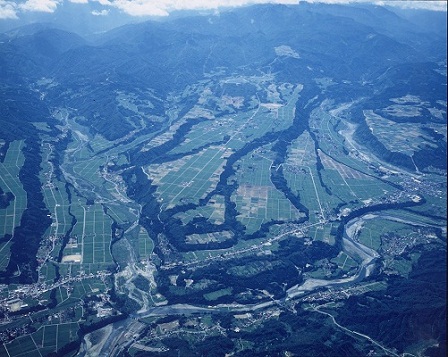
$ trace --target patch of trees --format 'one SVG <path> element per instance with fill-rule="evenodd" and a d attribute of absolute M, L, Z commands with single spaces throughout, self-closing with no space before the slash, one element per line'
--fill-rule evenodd
<path fill-rule="evenodd" d="M 9 148 L 9 142 L 7 141 L 1 146 L 0 147 L 0 162 L 3 163 L 7 152 Z"/>
<path fill-rule="evenodd" d="M 11 201 L 15 199 L 14 195 L 10 192 L 4 192 L 0 186 L 0 209 L 4 209 L 8 207 Z"/>
<path fill-rule="evenodd" d="M 145 292 L 146 292 L 150 290 L 150 286 L 149 282 L 146 278 L 139 274 L 134 278 L 133 282 L 136 287 L 141 290 Z"/>
<path fill-rule="evenodd" d="M 300 356 L 339 357 L 350 357 L 367 355 L 370 345 L 363 349 L 352 337 L 333 328 L 325 322 L 327 318 L 322 315 L 312 312 L 304 310 L 299 307 L 295 313 L 286 310 L 279 315 L 278 319 L 269 320 L 252 331 L 243 330 L 239 332 L 229 331 L 229 337 L 233 340 L 240 340 L 252 342 L 251 356 L 273 356 L 284 356 L 285 351 L 290 351 Z M 248 354 L 248 350 L 244 350 L 234 355 L 242 357 Z"/>
<path fill-rule="evenodd" d="M 165 352 L 137 352 L 134 356 L 181 356 L 202 357 L 200 356 L 221 357 L 227 355 L 234 349 L 235 345 L 232 340 L 225 336 L 210 336 L 201 341 L 194 343 L 189 343 L 184 339 L 177 337 L 173 337 L 163 338 L 162 343 L 170 349 Z"/>
<path fill-rule="evenodd" d="M 417 167 L 422 171 L 427 171 L 428 167 L 432 167 L 447 171 L 447 143 L 443 140 L 438 140 L 437 143 L 437 147 L 434 147 L 427 144 L 422 148 L 418 151 L 415 151 L 412 157 Z"/>
<path fill-rule="evenodd" d="M 171 217 L 164 224 L 164 232 L 171 244 L 180 251 L 187 251 L 217 249 L 225 249 L 231 247 L 237 243 L 237 238 L 234 236 L 221 242 L 213 241 L 205 243 L 197 243 L 193 244 L 185 242 L 186 235 L 195 233 L 210 232 L 215 232 L 223 230 L 225 225 L 218 226 L 207 223 L 203 226 L 192 224 L 185 225 L 178 219 Z"/>
<path fill-rule="evenodd" d="M 336 245 L 330 245 L 321 241 L 313 241 L 311 245 L 305 245 L 303 239 L 298 239 L 295 237 L 289 237 L 286 239 L 279 242 L 279 250 L 276 254 L 283 259 L 287 259 L 297 266 L 303 267 L 307 264 L 312 264 L 316 261 L 326 258 L 331 259 L 337 256 L 340 250 Z"/>
<path fill-rule="evenodd" d="M 54 352 L 48 354 L 47 357 L 63 357 L 67 356 L 71 353 L 73 353 L 78 350 L 81 344 L 82 340 L 80 336 L 78 336 L 77 340 L 72 341 L 65 345 L 61 348 Z"/>
<path fill-rule="evenodd" d="M 204 298 L 204 294 L 231 287 L 232 295 L 223 296 L 213 302 L 219 303 L 239 301 L 247 303 L 261 301 L 258 296 L 246 293 L 251 290 L 266 290 L 277 299 L 285 296 L 285 290 L 290 286 L 301 283 L 303 279 L 301 273 L 295 266 L 290 258 L 278 257 L 273 254 L 265 257 L 247 257 L 228 261 L 218 261 L 204 268 L 198 268 L 193 271 L 181 271 L 180 269 L 160 272 L 157 277 L 157 282 L 161 293 L 172 303 L 182 302 L 208 305 L 211 302 Z M 178 275 L 177 282 L 177 287 L 173 287 L 168 275 L 174 274 Z M 252 265 L 259 270 L 246 274 L 244 266 Z M 185 280 L 192 279 L 194 282 L 192 286 L 186 287 Z M 195 285 L 200 282 L 205 280 L 209 282 L 206 286 Z"/>
<path fill-rule="evenodd" d="M 117 314 L 119 315 L 115 315 L 109 316 L 98 321 L 90 323 L 86 323 L 80 324 L 80 332 L 82 336 L 102 328 L 112 323 L 114 323 L 123 320 L 127 318 L 127 314 Z"/>
<path fill-rule="evenodd" d="M 194 349 L 198 356 L 202 356 L 219 357 L 226 355 L 233 350 L 234 346 L 234 342 L 225 336 L 212 336 L 206 338 L 202 341 L 194 345 Z"/>
<path fill-rule="evenodd" d="M 54 173 L 57 180 L 61 181 L 63 180 L 62 176 L 62 172 L 60 166 L 63 161 L 63 155 L 64 155 L 69 143 L 72 141 L 72 132 L 68 131 L 64 137 L 57 140 L 54 143 L 55 150 L 52 151 L 53 156 L 49 161 L 53 163 Z M 56 137 L 62 133 L 54 127 L 52 129 L 52 137 Z"/>
<path fill-rule="evenodd" d="M 305 220 L 309 220 L 309 210 L 306 206 L 301 203 L 299 193 L 293 195 L 292 191 L 288 185 L 286 180 L 283 174 L 283 165 L 277 169 L 271 168 L 271 180 L 275 187 L 279 190 L 283 192 L 285 196 L 294 206 L 296 208 L 300 211 L 305 213 Z"/>
<path fill-rule="evenodd" d="M 174 134 L 172 139 L 162 144 L 147 151 L 141 151 L 141 146 L 131 152 L 130 153 L 130 162 L 138 166 L 142 166 L 161 160 L 157 162 L 162 162 L 167 153 L 179 145 L 185 140 L 186 136 L 192 127 L 206 120 L 205 118 L 200 118 L 191 120 L 181 125 L 177 131 Z"/>
<path fill-rule="evenodd" d="M 41 122 L 50 120 L 45 102 L 40 100 L 36 94 L 27 88 L 27 85 L 21 85 L 22 81 L 17 81 L 14 87 L 6 86 L 1 85 L 0 95 L 0 99 L 3 103 L 0 107 L 0 137 L 7 142 L 11 142 L 15 140 L 19 140 L 33 137 L 36 138 L 36 127 L 30 122 Z"/>

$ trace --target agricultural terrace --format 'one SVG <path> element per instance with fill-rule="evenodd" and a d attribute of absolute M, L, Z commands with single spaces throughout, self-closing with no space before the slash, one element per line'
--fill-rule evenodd
<path fill-rule="evenodd" d="M 237 190 L 231 198 L 237 204 L 238 218 L 246 227 L 246 231 L 249 235 L 259 229 L 262 223 L 272 220 L 276 220 L 287 221 L 296 220 L 303 216 L 285 197 L 283 193 L 277 190 L 270 180 L 270 175 L 272 163 L 272 159 L 269 157 L 270 153 L 269 149 L 271 145 L 262 147 L 256 151 L 245 156 L 234 165 L 236 169 L 236 179 L 239 184 Z"/>
<path fill-rule="evenodd" d="M 313 223 L 327 217 L 330 210 L 342 201 L 337 196 L 328 194 L 325 189 L 321 184 L 318 175 L 316 164 L 317 160 L 313 141 L 306 131 L 295 140 L 294 140 L 288 148 L 287 157 L 284 164 L 283 172 L 289 186 L 294 194 L 299 195 L 302 204 L 309 208 L 310 222 Z"/>
<path fill-rule="evenodd" d="M 24 156 L 22 152 L 24 145 L 24 141 L 15 141 L 10 143 L 9 147 L 3 162 L 0 162 L 0 186 L 5 195 L 9 192 L 14 195 L 14 199 L 10 201 L 8 207 L 0 210 L 0 239 L 9 234 L 9 239 L 0 242 L 0 270 L 2 270 L 8 265 L 10 254 L 10 246 L 15 227 L 19 226 L 22 215 L 27 205 L 27 195 L 19 179 L 19 173 L 24 161 Z"/>
<path fill-rule="evenodd" d="M 328 186 L 331 191 L 338 192 L 338 196 L 342 199 L 347 202 L 354 200 L 361 201 L 366 204 L 370 202 L 372 197 L 380 197 L 389 191 L 393 190 L 392 186 L 388 185 L 372 176 L 367 175 L 344 164 L 335 160 L 318 149 L 318 151 L 324 170 L 321 171 L 324 183 Z"/>
<path fill-rule="evenodd" d="M 347 121 L 343 121 L 338 117 L 340 111 L 347 107 L 350 107 L 350 103 L 341 106 L 341 107 L 334 109 L 330 109 L 331 107 L 328 101 L 324 101 L 320 106 L 312 111 L 309 121 L 310 128 L 314 133 L 319 143 L 319 147 L 321 151 L 345 165 L 361 172 L 369 173 L 369 169 L 364 162 L 351 155 L 347 155 L 347 141 L 352 134 L 353 128 L 348 129 L 344 127 L 347 125 Z M 339 127 L 340 125 L 346 132 L 343 137 L 339 132 Z"/>
<path fill-rule="evenodd" d="M 395 190 L 392 186 L 376 178 L 376 173 L 372 172 L 365 162 L 346 154 L 343 148 L 343 138 L 333 130 L 337 122 L 337 118 L 327 113 L 325 104 L 313 111 L 310 120 L 310 125 L 319 142 L 320 147 L 317 151 L 319 157 L 315 157 L 314 142 L 306 131 L 294 142 L 289 147 L 285 170 L 285 176 L 294 192 L 299 192 L 304 205 L 310 208 L 310 213 L 319 211 L 328 214 L 339 204 L 346 203 L 348 208 L 353 208 L 354 205 L 370 204 L 372 197 L 380 197 Z M 318 158 L 324 168 L 320 170 L 322 184 L 315 167 Z M 329 192 L 338 194 L 329 194 Z"/>
<path fill-rule="evenodd" d="M 64 236 L 71 226 L 72 217 L 69 214 L 70 203 L 66 192 L 65 183 L 62 182 L 56 179 L 54 165 L 52 161 L 54 148 L 50 143 L 45 143 L 42 148 L 42 169 L 40 172 L 40 180 L 42 184 L 42 190 L 44 197 L 44 202 L 47 208 L 51 213 L 52 223 L 47 234 L 52 237 L 57 238 Z"/>
<path fill-rule="evenodd" d="M 101 270 L 101 266 L 105 267 L 113 263 L 110 251 L 110 245 L 112 237 L 111 225 L 112 221 L 109 216 L 105 213 L 102 206 L 97 203 L 92 205 L 73 205 L 72 209 L 72 213 L 77 217 L 77 221 L 71 233 L 70 239 L 64 250 L 64 255 L 61 263 L 80 263 L 85 272 L 94 272 L 97 270 Z"/>
<path fill-rule="evenodd" d="M 170 208 L 176 205 L 191 202 L 195 202 L 202 198 L 214 188 L 219 180 L 219 176 L 223 170 L 223 156 L 228 155 L 227 150 L 219 146 L 214 146 L 203 150 L 197 154 L 193 155 L 185 156 L 178 160 L 161 164 L 150 165 L 145 171 L 149 179 L 153 180 L 153 184 L 158 186 L 156 193 L 157 197 L 163 204 L 165 208 Z"/>
<path fill-rule="evenodd" d="M 256 109 L 238 114 L 225 116 L 214 120 L 212 126 L 209 121 L 198 124 L 188 133 L 184 142 L 170 152 L 174 154 L 190 152 L 196 148 L 207 147 L 196 154 L 186 155 L 179 159 L 160 164 L 149 165 L 145 170 L 148 177 L 157 188 L 156 194 L 159 200 L 164 203 L 164 208 L 171 208 L 178 204 L 193 202 L 205 197 L 216 185 L 223 170 L 224 160 L 230 156 L 233 150 L 240 148 L 246 143 L 248 139 L 252 140 L 263 135 L 272 128 L 279 129 L 281 123 L 289 126 L 294 118 L 295 104 L 302 86 L 297 86 L 290 94 L 290 101 L 284 106 L 270 103 L 259 104 Z M 157 146 L 171 138 L 179 127 L 181 123 L 176 123 L 164 134 L 157 138 Z M 268 219 L 272 217 L 290 219 L 296 215 L 289 213 L 284 215 L 274 214 L 261 215 Z M 211 141 L 216 142 L 221 140 L 227 135 L 228 139 L 225 144 L 208 146 Z M 261 221 L 257 221 L 253 227 L 259 226 Z M 277 202 L 277 206 L 284 204 L 285 203 Z M 282 90 L 287 91 L 283 86 Z M 155 143 L 151 143 L 152 148 Z"/>
<path fill-rule="evenodd" d="M 218 195 L 214 195 L 207 203 L 206 205 L 197 207 L 196 209 L 178 213 L 174 217 L 181 219 L 183 224 L 188 224 L 193 218 L 198 217 L 203 217 L 207 219 L 210 223 L 218 225 L 224 223 L 225 205 L 223 196 Z"/>
<path fill-rule="evenodd" d="M 398 123 L 383 117 L 373 112 L 373 110 L 365 110 L 364 115 L 367 123 L 371 131 L 386 148 L 394 152 L 399 152 L 411 156 L 424 145 L 432 146 L 433 139 L 422 129 L 429 126 L 413 123 Z M 434 128 L 442 132 L 446 129 L 446 125 L 442 124 L 438 125 L 433 124 Z M 418 111 L 417 115 L 421 115 Z"/>
<path fill-rule="evenodd" d="M 108 214 L 115 220 L 120 223 L 131 220 L 136 219 L 136 204 L 133 204 L 125 194 L 126 188 L 122 179 L 120 176 L 112 174 L 107 171 L 108 160 L 119 160 L 123 158 L 118 155 L 118 148 L 109 149 L 109 154 L 96 155 L 91 146 L 95 146 L 95 150 L 102 150 L 110 146 L 106 140 L 97 134 L 94 140 L 89 140 L 89 137 L 79 131 L 75 131 L 73 136 L 75 140 L 69 144 L 69 149 L 67 150 L 70 154 L 65 157 L 63 167 L 67 177 L 71 178 L 70 182 L 76 187 L 76 190 L 71 190 L 72 201 L 72 210 L 76 210 L 75 204 L 83 204 L 78 200 L 76 191 L 80 191 L 84 196 L 108 205 Z M 58 187 L 62 195 L 66 195 L 65 188 L 61 191 L 61 187 Z M 48 178 L 44 178 L 43 182 L 47 182 Z M 58 184 L 53 181 L 53 185 Z"/>

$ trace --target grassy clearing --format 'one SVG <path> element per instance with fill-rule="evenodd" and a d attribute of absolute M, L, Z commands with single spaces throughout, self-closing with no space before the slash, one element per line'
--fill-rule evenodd
<path fill-rule="evenodd" d="M 375 250 L 378 250 L 381 246 L 381 235 L 386 232 L 390 229 L 394 229 L 394 225 L 391 225 L 389 221 L 378 219 L 368 220 L 364 221 L 364 224 L 358 236 L 358 239 L 362 244 Z"/>
<path fill-rule="evenodd" d="M 337 264 L 339 269 L 343 271 L 347 272 L 353 268 L 356 268 L 358 265 L 355 260 L 354 260 L 348 255 L 344 252 L 340 251 L 337 257 L 333 258 L 330 262 Z"/>
<path fill-rule="evenodd" d="M 208 301 L 213 301 L 218 299 L 223 296 L 230 295 L 232 294 L 232 288 L 225 288 L 227 289 L 223 289 L 205 294 L 204 293 L 204 298 Z"/>
<path fill-rule="evenodd" d="M 309 236 L 313 238 L 313 240 L 317 240 L 332 245 L 335 243 L 335 238 L 332 234 L 331 236 L 332 225 L 331 223 L 327 223 L 329 224 L 317 225 L 310 227 L 309 232 Z"/>

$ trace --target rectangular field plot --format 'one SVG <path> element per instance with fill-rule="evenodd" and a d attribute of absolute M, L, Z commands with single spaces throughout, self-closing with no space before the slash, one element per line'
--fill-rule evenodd
<path fill-rule="evenodd" d="M 378 250 L 381 246 L 381 236 L 384 232 L 384 230 L 389 226 L 392 226 L 383 220 L 379 219 L 375 219 L 373 220 L 368 220 L 364 221 L 364 224 L 358 235 L 358 239 L 362 244 L 375 250 Z"/>
<path fill-rule="evenodd" d="M 247 229 L 249 234 L 253 229 L 258 230 L 262 222 L 265 221 L 276 220 L 287 221 L 299 219 L 302 215 L 300 211 L 296 209 L 284 195 L 273 187 L 259 186 L 240 186 L 237 191 L 237 195 L 235 200 L 237 204 L 237 209 L 240 214 L 238 217 L 244 224 L 248 225 Z"/>
<path fill-rule="evenodd" d="M 43 278 L 43 280 L 50 284 L 53 282 L 56 276 L 55 268 L 53 265 L 49 264 L 45 264 L 41 267 L 40 272 L 40 274 Z"/>
<path fill-rule="evenodd" d="M 57 345 L 57 335 L 58 325 L 45 325 L 47 326 L 43 326 L 44 331 L 43 335 L 42 344 L 43 347 L 56 347 Z"/>
<path fill-rule="evenodd" d="M 3 345 L 5 350 L 6 350 L 6 354 L 1 356 L 9 356 L 13 357 L 17 356 L 24 357 L 28 357 L 39 356 L 38 347 L 33 339 L 31 335 L 25 335 L 14 340 L 10 343 Z"/>
<path fill-rule="evenodd" d="M 110 288 L 104 284 L 99 278 L 90 278 L 88 279 L 83 279 L 73 284 L 73 290 L 70 296 L 72 298 L 81 298 L 88 294 L 95 294 L 99 292 L 105 292 Z M 85 274 L 95 273 L 100 269 L 90 271 L 90 269 L 85 269 Z"/>
<path fill-rule="evenodd" d="M 60 324 L 54 324 L 41 326 L 36 332 L 31 335 L 37 347 L 43 351 L 47 352 L 55 351 L 61 348 L 68 343 L 77 339 L 77 331 L 79 328 L 78 323 L 64 323 Z"/>
<path fill-rule="evenodd" d="M 332 245 L 335 243 L 335 238 L 331 233 L 332 229 L 332 225 L 330 224 L 327 224 L 323 225 L 319 225 L 311 227 L 310 228 L 309 232 L 309 236 L 316 240 Z"/>
<path fill-rule="evenodd" d="M 152 240 L 149 236 L 146 230 L 142 227 L 141 227 L 138 235 L 139 253 L 140 258 L 143 259 L 150 256 L 151 255 L 154 248 L 154 244 Z"/>
<path fill-rule="evenodd" d="M 77 339 L 77 332 L 79 328 L 78 323 L 63 323 L 65 324 L 61 324 L 57 325 L 58 329 L 57 330 L 57 340 L 58 346 L 57 344 L 58 349 L 59 349 L 68 343 Z"/>
<path fill-rule="evenodd" d="M 89 141 L 90 146 L 95 153 L 104 150 L 113 146 L 113 144 L 107 140 L 101 135 L 96 134 L 93 140 Z"/>
<path fill-rule="evenodd" d="M 104 160 L 100 158 L 100 159 L 87 158 L 87 159 L 81 161 L 73 166 L 73 170 L 76 174 L 85 179 L 91 184 L 97 185 L 101 185 L 103 181 L 100 175 L 99 167 L 104 164 Z"/>

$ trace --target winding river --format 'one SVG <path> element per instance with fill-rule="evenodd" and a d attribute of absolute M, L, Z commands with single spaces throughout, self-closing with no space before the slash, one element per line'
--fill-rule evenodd
<path fill-rule="evenodd" d="M 357 217 L 351 220 L 345 225 L 344 232 L 342 239 L 342 250 L 349 256 L 357 261 L 361 260 L 359 268 L 355 275 L 345 278 L 329 280 L 309 278 L 303 284 L 294 286 L 287 290 L 287 300 L 297 297 L 310 292 L 318 288 L 325 287 L 341 287 L 350 285 L 361 281 L 370 275 L 375 267 L 376 260 L 381 256 L 376 251 L 356 241 L 354 238 L 357 232 L 362 226 L 365 220 L 374 218 L 377 216 L 370 214 L 366 214 L 360 217 Z"/>

